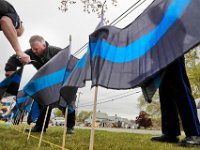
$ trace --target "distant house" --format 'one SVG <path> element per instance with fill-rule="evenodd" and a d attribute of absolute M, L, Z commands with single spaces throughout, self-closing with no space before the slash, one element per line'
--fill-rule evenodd
<path fill-rule="evenodd" d="M 113 116 L 109 116 L 105 113 L 98 111 L 96 114 L 96 122 L 95 126 L 98 127 L 112 127 L 123 128 L 127 128 L 131 126 L 131 122 L 126 118 L 118 117 L 117 115 Z M 88 117 L 85 121 L 86 126 L 90 126 L 92 122 L 92 113 L 91 116 Z"/>
<path fill-rule="evenodd" d="M 115 116 L 109 116 L 108 119 L 110 121 L 117 127 L 122 128 L 128 128 L 131 124 L 131 122 L 126 118 L 118 117 L 116 113 Z"/>
<path fill-rule="evenodd" d="M 107 121 L 108 119 L 108 115 L 105 113 L 103 113 L 99 111 L 97 112 L 96 113 L 96 124 L 98 124 L 98 127 L 100 123 L 103 122 Z M 92 114 L 84 121 L 86 125 L 90 125 L 92 122 Z"/>

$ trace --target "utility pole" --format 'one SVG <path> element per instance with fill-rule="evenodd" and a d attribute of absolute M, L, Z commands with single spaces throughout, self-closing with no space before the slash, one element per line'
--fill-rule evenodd
<path fill-rule="evenodd" d="M 84 93 L 81 92 L 77 92 L 78 96 L 78 98 L 75 111 L 76 115 L 77 118 L 78 112 L 79 103 L 80 99 L 80 95 Z M 77 122 L 76 123 L 77 125 Z"/>

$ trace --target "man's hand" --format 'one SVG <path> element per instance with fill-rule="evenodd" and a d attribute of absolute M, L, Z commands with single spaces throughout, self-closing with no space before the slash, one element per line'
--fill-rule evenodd
<path fill-rule="evenodd" d="M 30 61 L 31 63 L 30 56 L 23 52 L 17 52 L 16 54 L 18 58 L 22 64 L 28 64 Z"/>
<path fill-rule="evenodd" d="M 8 77 L 12 75 L 15 71 L 7 71 L 5 74 L 6 77 Z"/>
<path fill-rule="evenodd" d="M 16 102 L 17 97 L 15 96 L 14 95 L 13 100 Z"/>

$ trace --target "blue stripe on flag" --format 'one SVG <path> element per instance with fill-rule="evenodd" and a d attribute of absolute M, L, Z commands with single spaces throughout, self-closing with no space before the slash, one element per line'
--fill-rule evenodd
<path fill-rule="evenodd" d="M 31 81 L 24 87 L 24 91 L 29 95 L 31 96 L 35 94 L 37 92 L 44 89 L 54 85 L 57 84 L 58 84 L 63 82 L 63 78 L 65 74 L 65 80 L 67 79 L 70 73 L 68 72 L 66 72 L 66 68 L 64 68 L 54 73 L 48 75 Z"/>
<path fill-rule="evenodd" d="M 32 104 L 32 100 L 26 107 L 25 109 L 27 113 L 28 112 L 29 113 L 31 109 Z"/>
<path fill-rule="evenodd" d="M 178 19 L 179 17 L 190 3 L 192 1 L 190 0 L 173 0 L 160 23 L 154 30 L 132 43 L 127 46 L 119 48 L 112 45 L 104 41 L 100 40 L 98 40 L 94 43 L 90 43 L 91 48 L 92 58 L 96 57 L 94 56 L 99 56 L 106 60 L 117 63 L 123 63 L 132 61 L 142 56 L 146 53 L 154 46 L 155 46 L 168 30 Z"/>
<path fill-rule="evenodd" d="M 17 98 L 17 104 L 20 104 L 25 102 L 29 97 L 28 95 L 25 96 Z"/>
<path fill-rule="evenodd" d="M 86 58 L 88 57 L 86 57 L 88 54 L 87 55 L 88 51 L 87 51 L 85 55 L 84 53 L 84 55 L 78 62 L 75 67 L 76 68 L 83 68 L 84 67 L 86 63 Z"/>
<path fill-rule="evenodd" d="M 32 122 L 36 122 L 40 114 L 40 109 L 39 105 L 35 100 L 32 105 L 31 112 L 30 116 L 31 114 L 31 118 Z"/>
<path fill-rule="evenodd" d="M 16 75 L 9 79 L 10 78 L 8 78 L 4 80 L 0 83 L 0 87 L 5 87 L 9 85 L 10 84 L 12 83 L 10 82 L 20 83 L 21 77 L 21 75 L 17 74 Z"/>

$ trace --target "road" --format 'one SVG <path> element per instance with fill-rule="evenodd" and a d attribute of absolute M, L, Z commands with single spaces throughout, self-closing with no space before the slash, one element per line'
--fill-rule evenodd
<path fill-rule="evenodd" d="M 118 128 L 95 128 L 95 130 L 100 130 L 112 132 L 120 132 L 131 133 L 146 134 L 158 135 L 162 134 L 160 130 L 155 130 L 145 129 L 147 130 L 143 129 L 132 129 Z M 90 130 L 92 128 L 88 127 L 75 127 L 78 129 L 86 129 Z M 184 132 L 180 133 L 183 135 L 184 135 Z"/>
<path fill-rule="evenodd" d="M 100 130 L 114 132 L 118 132 L 133 133 L 145 134 L 149 134 L 156 135 L 161 134 L 161 131 L 159 130 L 153 130 L 145 129 L 147 130 L 141 129 L 132 129 L 118 128 L 95 128 L 95 130 Z M 88 127 L 77 127 L 75 128 L 82 129 L 86 129 L 90 130 L 92 128 Z"/>

